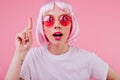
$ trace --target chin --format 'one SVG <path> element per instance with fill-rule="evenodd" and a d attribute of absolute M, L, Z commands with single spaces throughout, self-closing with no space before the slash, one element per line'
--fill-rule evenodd
<path fill-rule="evenodd" d="M 54 43 L 51 44 L 57 45 L 66 44 L 66 42 L 56 42 Z"/>

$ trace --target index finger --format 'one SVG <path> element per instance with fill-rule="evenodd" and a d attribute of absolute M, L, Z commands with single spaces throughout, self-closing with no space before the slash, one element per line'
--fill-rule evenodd
<path fill-rule="evenodd" d="M 27 29 L 28 29 L 32 30 L 32 26 L 33 26 L 32 22 L 32 18 L 30 16 L 28 20 L 28 25 Z"/>

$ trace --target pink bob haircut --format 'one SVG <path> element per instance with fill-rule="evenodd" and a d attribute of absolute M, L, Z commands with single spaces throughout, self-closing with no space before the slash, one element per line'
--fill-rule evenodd
<path fill-rule="evenodd" d="M 42 19 L 46 12 L 47 12 L 54 9 L 55 5 L 56 6 L 62 10 L 66 12 L 71 16 L 72 22 L 72 29 L 70 34 L 68 40 L 69 43 L 73 41 L 78 37 L 79 33 L 79 27 L 77 18 L 75 16 L 72 6 L 67 2 L 63 0 L 50 0 L 40 8 L 40 10 L 37 22 L 36 33 L 36 39 L 38 44 L 41 45 L 48 45 L 49 42 L 48 41 L 45 36 L 43 29 L 43 26 Z"/>

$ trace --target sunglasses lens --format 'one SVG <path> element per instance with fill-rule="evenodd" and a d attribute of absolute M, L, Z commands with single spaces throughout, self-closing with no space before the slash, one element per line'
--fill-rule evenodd
<path fill-rule="evenodd" d="M 64 26 L 68 26 L 70 24 L 71 20 L 70 16 L 66 15 L 62 15 L 60 18 L 60 23 Z"/>
<path fill-rule="evenodd" d="M 61 25 L 65 27 L 69 25 L 71 22 L 71 17 L 68 15 L 62 15 L 61 17 L 60 15 L 59 21 Z M 54 17 L 52 15 L 48 15 L 46 16 L 45 16 L 43 20 L 43 24 L 48 27 L 52 27 L 54 24 Z"/>
<path fill-rule="evenodd" d="M 54 23 L 54 19 L 53 16 L 47 15 L 49 16 L 45 16 L 43 22 L 44 25 L 48 27 L 52 27 Z"/>

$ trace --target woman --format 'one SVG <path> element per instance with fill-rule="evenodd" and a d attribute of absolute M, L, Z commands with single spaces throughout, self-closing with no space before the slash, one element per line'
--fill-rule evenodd
<path fill-rule="evenodd" d="M 28 27 L 22 32 L 17 35 L 16 40 L 16 48 L 14 56 L 10 67 L 6 76 L 6 80 L 88 80 L 92 77 L 98 80 L 107 80 L 105 79 L 112 80 L 120 80 L 120 76 L 107 64 L 94 54 L 84 50 L 71 46 L 69 43 L 73 41 L 78 36 L 79 30 L 76 18 L 73 12 L 71 5 L 64 1 L 60 0 L 54 0 L 47 3 L 42 7 L 41 7 L 38 19 L 38 22 L 36 30 L 36 36 L 37 40 L 40 45 L 40 47 L 38 48 L 34 48 L 30 49 L 33 40 L 32 37 L 32 20 L 30 17 Z"/>

